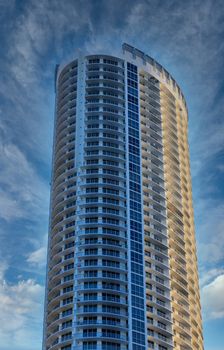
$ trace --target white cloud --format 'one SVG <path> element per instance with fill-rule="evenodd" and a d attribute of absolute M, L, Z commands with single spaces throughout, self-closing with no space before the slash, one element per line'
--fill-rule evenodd
<path fill-rule="evenodd" d="M 45 270 L 47 259 L 47 252 L 48 238 L 48 234 L 45 234 L 41 239 L 41 240 L 34 237 L 29 238 L 30 243 L 32 244 L 34 249 L 26 255 L 26 260 L 29 265 L 28 267 L 34 268 L 35 266 L 35 271 L 39 271 L 42 275 L 43 272 L 45 275 Z"/>
<path fill-rule="evenodd" d="M 47 246 L 42 246 L 44 247 L 41 247 L 29 254 L 28 259 L 27 257 L 27 262 L 34 266 L 40 267 L 45 267 L 46 263 Z"/>
<path fill-rule="evenodd" d="M 4 281 L 2 273 L 0 284 L 0 300 L 1 304 L 0 313 L 0 324 L 1 322 L 0 337 L 1 341 L 0 346 L 0 350 L 11 350 L 12 348 L 20 350 L 39 350 L 41 346 L 40 342 L 41 338 L 43 312 L 44 290 L 43 286 L 42 286 L 31 279 L 21 280 L 17 283 L 12 284 Z"/>
<path fill-rule="evenodd" d="M 223 300 L 224 296 L 224 274 L 222 274 L 214 279 L 212 282 L 204 286 L 201 291 L 202 311 L 203 311 L 204 319 L 211 319 L 224 318 L 224 304 Z"/>
<path fill-rule="evenodd" d="M 214 268 L 209 270 L 205 270 L 201 271 L 200 275 L 200 283 L 201 287 L 203 287 L 208 284 L 213 280 L 219 276 L 223 274 L 224 274 L 224 268 L 220 267 L 221 268 Z"/>

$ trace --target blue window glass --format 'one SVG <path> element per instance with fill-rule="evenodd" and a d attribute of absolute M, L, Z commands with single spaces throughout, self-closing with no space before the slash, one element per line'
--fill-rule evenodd
<path fill-rule="evenodd" d="M 133 346 L 133 350 L 144 350 L 145 338 L 145 331 L 144 322 L 145 318 L 144 303 L 144 281 L 143 277 L 144 273 L 143 262 L 143 256 L 144 252 L 142 231 L 143 227 L 142 222 L 142 214 L 141 181 L 140 177 L 141 173 L 141 157 L 139 132 L 140 125 L 138 91 L 138 71 L 137 66 L 127 62 L 127 67 L 128 103 L 128 131 L 129 153 L 129 197 L 130 219 L 130 234 L 131 242 L 130 246 L 131 254 L 131 274 L 132 316 L 133 320 L 132 325 L 133 329 L 132 334 L 132 340 Z"/>

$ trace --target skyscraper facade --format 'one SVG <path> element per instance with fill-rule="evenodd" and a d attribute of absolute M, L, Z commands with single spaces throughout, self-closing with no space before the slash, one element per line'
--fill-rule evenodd
<path fill-rule="evenodd" d="M 82 56 L 56 69 L 56 102 L 48 254 L 44 325 L 43 350 L 203 350 L 203 343 L 192 198 L 188 142 L 187 137 L 188 117 L 185 99 L 175 80 L 161 65 L 149 56 L 125 43 L 121 57 L 98 55 Z"/>

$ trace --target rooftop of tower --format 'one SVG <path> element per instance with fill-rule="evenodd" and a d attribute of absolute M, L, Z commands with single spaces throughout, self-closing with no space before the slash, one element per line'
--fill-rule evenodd
<path fill-rule="evenodd" d="M 159 63 L 153 58 L 142 51 L 132 46 L 127 43 L 122 43 L 122 54 L 115 57 L 117 58 L 123 59 L 125 58 L 132 61 L 133 64 L 138 64 L 138 65 L 146 68 L 151 73 L 161 82 L 163 82 L 166 86 L 177 98 L 181 100 L 187 112 L 187 106 L 185 98 L 183 93 L 176 81 L 168 71 Z M 75 58 L 57 65 L 55 71 L 55 85 L 56 87 L 58 77 L 66 67 L 69 64 L 80 57 L 84 57 L 81 51 L 79 51 L 77 57 Z M 111 55 L 106 53 L 95 53 L 91 55 L 86 55 L 86 57 L 99 56 L 103 56 L 114 57 L 116 56 Z"/>
<path fill-rule="evenodd" d="M 133 60 L 140 59 L 143 64 L 144 65 L 148 65 L 147 64 L 153 67 L 154 71 L 160 76 L 160 79 L 162 77 L 165 83 L 172 86 L 172 90 L 176 91 L 183 102 L 186 108 L 187 108 L 186 101 L 181 89 L 174 78 L 172 76 L 164 67 L 153 58 L 140 50 L 126 43 L 123 43 L 122 46 L 123 53 L 126 58 L 128 52 L 129 53 Z"/>

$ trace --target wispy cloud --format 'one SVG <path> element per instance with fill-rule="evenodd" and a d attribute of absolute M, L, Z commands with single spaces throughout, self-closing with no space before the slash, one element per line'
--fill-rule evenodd
<path fill-rule="evenodd" d="M 71 44 L 65 47 L 63 42 L 68 40 L 68 36 L 73 41 L 80 30 L 87 31 L 90 25 L 90 19 L 88 6 L 83 2 L 79 1 L 74 2 L 69 0 L 65 3 L 57 1 L 37 1 L 32 0 L 24 6 L 24 11 L 16 17 L 15 26 L 15 30 L 10 33 L 11 43 L 7 58 L 11 60 L 10 69 L 16 79 L 21 85 L 25 87 L 40 81 L 44 77 L 48 77 L 52 72 L 52 63 L 55 64 L 57 59 L 72 53 L 74 49 Z M 50 56 L 50 60 L 43 64 L 43 60 L 47 55 L 49 59 L 50 50 L 53 50 L 54 55 Z"/>
<path fill-rule="evenodd" d="M 0 214 L 1 218 L 7 221 L 19 218 L 27 218 L 31 219 L 32 213 L 33 215 L 32 220 L 39 220 L 40 215 L 43 215 L 48 209 L 48 201 L 49 189 L 44 180 L 39 177 L 36 171 L 20 149 L 15 144 L 0 144 L 0 151 L 2 170 L 0 174 L 1 193 L 0 200 Z"/>
<path fill-rule="evenodd" d="M 214 281 L 219 276 L 224 274 L 224 267 L 219 267 L 221 268 L 215 268 L 208 270 L 205 269 L 205 268 L 201 270 L 200 284 L 202 288 Z"/>
<path fill-rule="evenodd" d="M 206 319 L 210 319 L 223 318 L 224 316 L 224 305 L 223 301 L 224 289 L 224 274 L 217 276 L 211 283 L 210 283 L 204 286 L 201 291 L 201 297 L 202 301 L 204 318 Z"/>
<path fill-rule="evenodd" d="M 41 321 L 43 313 L 42 301 L 44 297 L 44 287 L 32 280 L 33 279 L 21 280 L 17 283 L 11 284 L 4 280 L 4 274 L 2 274 L 0 282 L 0 297 L 1 303 L 0 314 L 1 326 L 0 335 L 1 341 L 0 346 L 0 350 L 9 350 L 13 348 L 20 350 L 36 350 L 40 349 L 41 335 Z M 5 270 L 0 267 L 1 271 Z"/>
<path fill-rule="evenodd" d="M 47 257 L 47 235 L 45 235 L 43 241 L 40 246 L 40 242 L 37 242 L 36 241 L 36 245 L 39 243 L 39 246 L 34 250 L 27 254 L 27 258 L 26 260 L 31 267 L 35 267 L 33 268 L 40 270 L 38 271 L 44 270 L 44 274 L 45 272 L 46 263 Z"/>
<path fill-rule="evenodd" d="M 45 266 L 46 262 L 46 255 L 47 251 L 46 246 L 44 246 L 34 251 L 28 256 L 27 261 L 29 263 L 35 266 L 40 267 Z"/>

